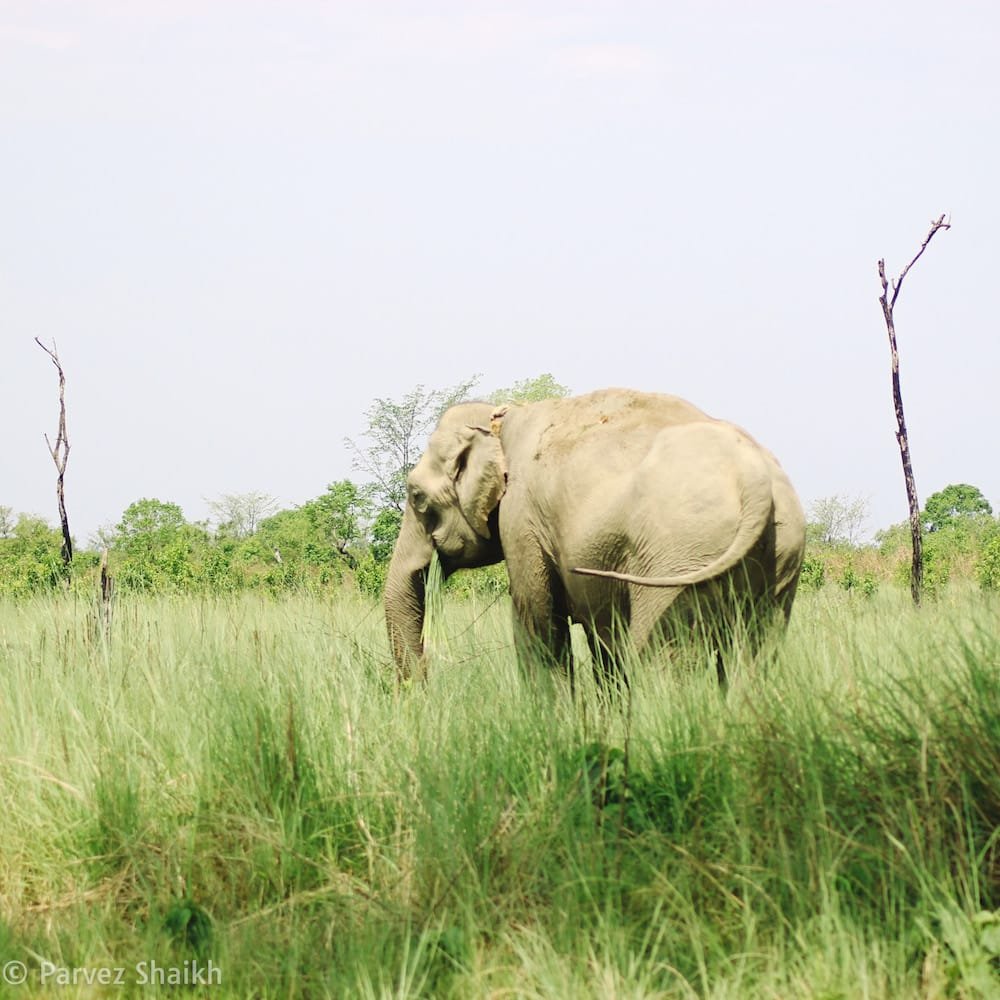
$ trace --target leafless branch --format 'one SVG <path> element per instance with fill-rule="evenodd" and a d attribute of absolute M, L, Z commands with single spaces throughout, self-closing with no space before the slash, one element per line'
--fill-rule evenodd
<path fill-rule="evenodd" d="M 890 343 L 893 399 L 897 425 L 896 437 L 899 446 L 909 507 L 909 518 L 912 538 L 911 595 L 915 604 L 920 605 L 923 579 L 922 538 L 918 496 L 915 485 L 900 387 L 898 351 L 893 311 L 904 279 L 910 270 L 923 254 L 934 235 L 941 229 L 950 229 L 943 213 L 938 219 L 933 221 L 930 229 L 916 254 L 891 284 L 892 294 L 890 299 L 884 259 L 878 259 L 878 273 L 883 294 L 879 297 Z"/>
<path fill-rule="evenodd" d="M 38 337 L 34 337 L 35 342 L 49 356 L 57 370 L 58 376 L 60 413 L 56 439 L 54 446 L 47 434 L 43 435 L 57 471 L 57 496 L 61 527 L 63 538 L 62 557 L 67 576 L 73 557 L 73 549 L 65 503 L 64 480 L 70 447 L 66 425 L 65 388 L 65 376 L 54 341 L 51 349 L 45 346 Z"/>
<path fill-rule="evenodd" d="M 950 222 L 945 222 L 945 216 L 943 213 L 938 219 L 933 221 L 928 233 L 916 254 L 892 283 L 893 293 L 889 306 L 890 310 L 895 305 L 904 279 L 909 271 L 923 254 L 935 234 L 942 229 L 950 229 Z M 884 260 L 879 260 L 879 273 L 883 289 L 883 296 L 888 292 L 884 270 Z"/>

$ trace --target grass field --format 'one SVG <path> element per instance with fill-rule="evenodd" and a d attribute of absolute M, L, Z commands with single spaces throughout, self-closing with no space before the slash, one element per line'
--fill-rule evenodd
<path fill-rule="evenodd" d="M 172 993 L 171 976 L 204 981 L 193 993 L 216 997 L 513 997 L 912 998 L 1000 997 L 1000 600 L 954 589 L 916 613 L 904 592 L 885 587 L 871 599 L 829 588 L 800 597 L 786 643 L 772 663 L 738 668 L 725 695 L 710 669 L 637 668 L 630 708 L 605 706 L 586 680 L 574 702 L 563 688 L 521 677 L 513 658 L 506 603 L 439 602 L 430 630 L 433 655 L 428 683 L 398 691 L 389 668 L 380 607 L 356 597 L 120 600 L 108 638 L 87 603 L 64 598 L 0 605 L 0 918 L 1 996 L 92 996 Z M 102 975 L 125 985 L 87 984 Z"/>

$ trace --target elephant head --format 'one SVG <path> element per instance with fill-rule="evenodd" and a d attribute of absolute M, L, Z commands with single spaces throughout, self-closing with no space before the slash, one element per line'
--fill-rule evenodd
<path fill-rule="evenodd" d="M 405 676 L 423 655 L 422 637 L 426 571 L 436 550 L 445 577 L 456 569 L 483 566 L 503 560 L 497 521 L 498 505 L 506 489 L 507 466 L 499 438 L 494 432 L 494 408 L 491 404 L 469 403 L 449 408 L 431 437 L 426 450 L 407 478 L 407 498 L 400 532 L 388 570 L 385 588 L 386 619 L 393 656 Z"/>

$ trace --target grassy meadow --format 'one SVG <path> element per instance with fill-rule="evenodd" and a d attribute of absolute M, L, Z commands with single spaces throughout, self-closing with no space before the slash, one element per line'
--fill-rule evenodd
<path fill-rule="evenodd" d="M 176 993 L 168 978 L 182 970 L 196 982 L 188 994 L 220 997 L 843 998 L 997 998 L 1000 987 L 1000 598 L 955 586 L 916 612 L 904 590 L 885 586 L 871 598 L 829 587 L 800 596 L 786 642 L 769 664 L 740 664 L 724 694 L 711 668 L 636 667 L 630 703 L 606 706 L 584 670 L 575 702 L 563 686 L 521 676 L 513 659 L 508 603 L 438 598 L 430 624 L 431 668 L 428 683 L 396 690 L 378 603 L 346 592 L 338 598 L 120 598 L 108 633 L 92 605 L 67 595 L 0 606 L 0 996 L 118 996 Z M 91 983 L 102 971 L 123 985 Z"/>

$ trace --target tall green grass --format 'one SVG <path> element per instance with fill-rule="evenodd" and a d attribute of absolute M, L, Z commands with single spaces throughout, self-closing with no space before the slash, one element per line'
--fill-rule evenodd
<path fill-rule="evenodd" d="M 87 603 L 63 598 L 0 607 L 0 961 L 24 961 L 29 983 L 0 995 L 95 995 L 91 987 L 42 984 L 43 969 L 124 967 L 128 984 L 105 993 L 171 992 L 137 985 L 137 963 L 214 962 L 223 983 L 194 990 L 211 996 L 512 997 L 989 997 L 1000 993 L 1000 603 L 971 591 L 951 591 L 917 613 L 903 592 L 886 588 L 873 598 L 823 591 L 800 598 L 786 642 L 768 663 L 738 663 L 724 694 L 709 667 L 634 666 L 630 699 L 609 705 L 584 672 L 576 694 L 521 676 L 512 656 L 508 605 L 437 601 L 430 626 L 431 668 L 427 684 L 396 689 L 378 605 L 346 594 L 336 599 L 185 598 L 120 601 L 108 635 Z"/>

